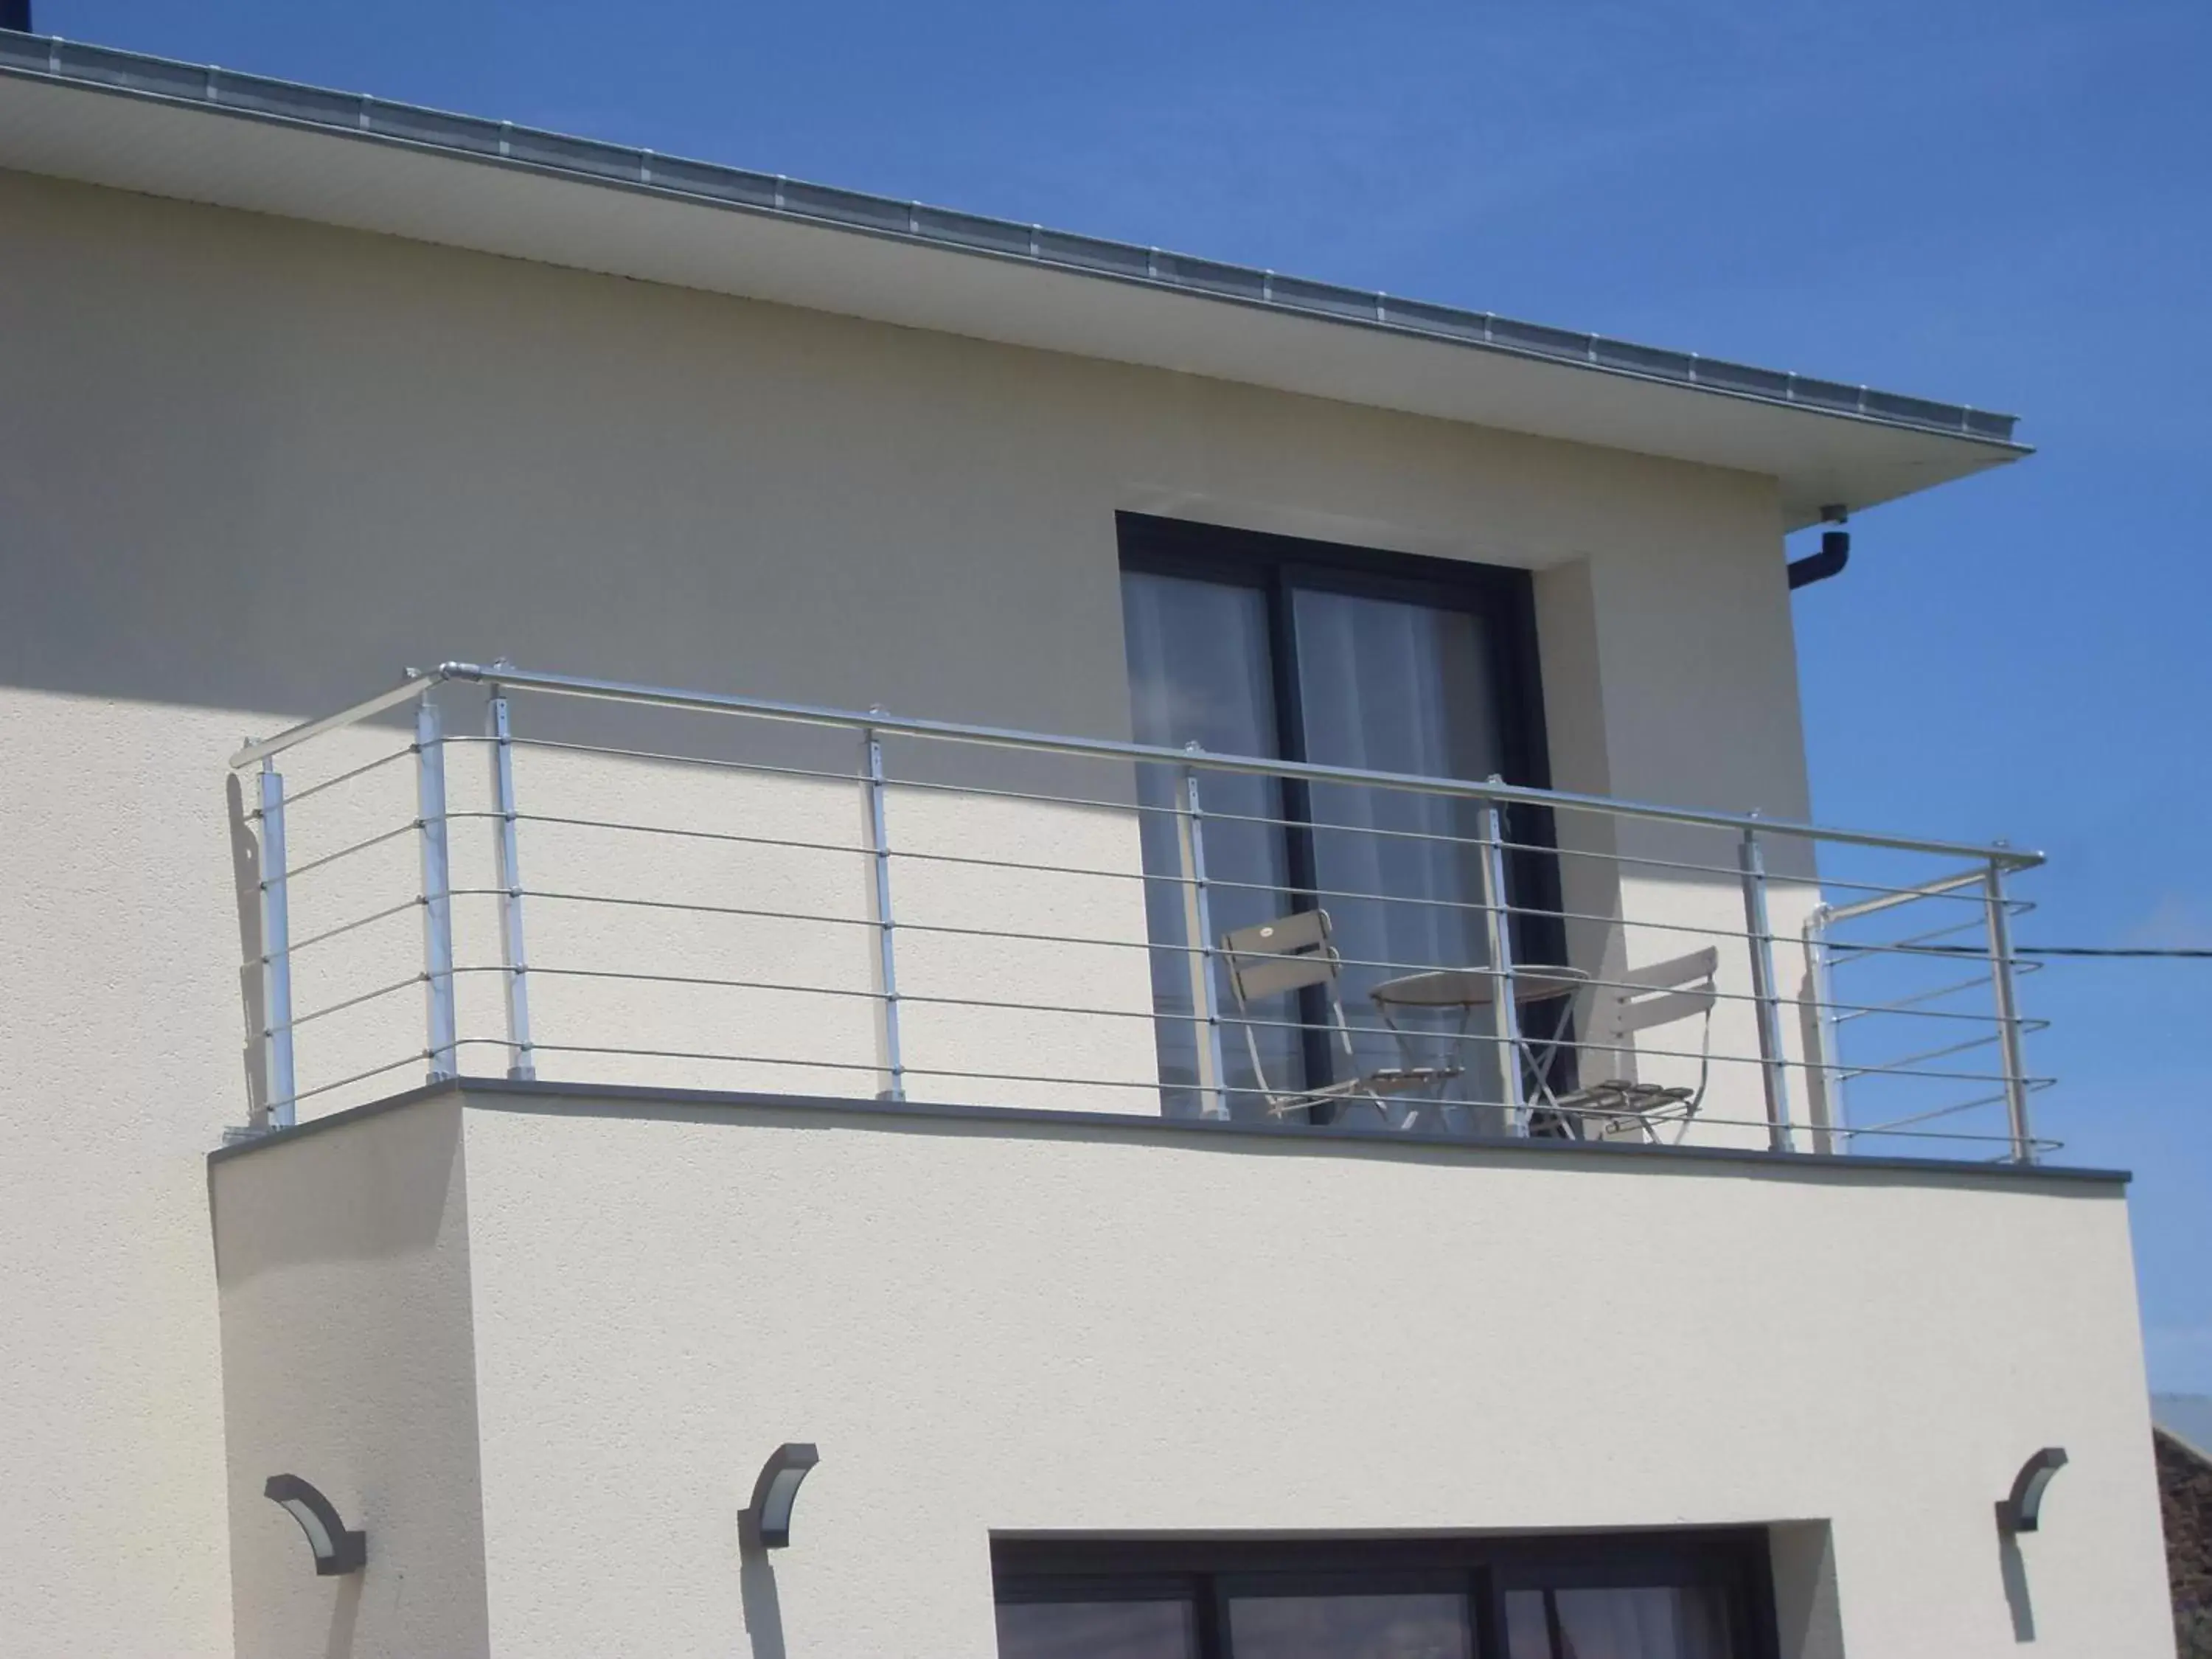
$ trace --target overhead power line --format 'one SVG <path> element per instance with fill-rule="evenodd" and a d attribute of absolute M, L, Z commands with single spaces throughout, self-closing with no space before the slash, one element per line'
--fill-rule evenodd
<path fill-rule="evenodd" d="M 2086 947 L 2014 945 L 2011 953 L 2017 957 L 2148 959 L 2212 959 L 2212 947 Z M 1886 953 L 1910 953 L 1981 957 L 1989 955 L 1986 947 L 1972 945 L 1904 945 L 1881 947 Z"/>

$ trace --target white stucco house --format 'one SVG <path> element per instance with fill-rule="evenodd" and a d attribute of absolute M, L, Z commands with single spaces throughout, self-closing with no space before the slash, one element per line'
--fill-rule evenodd
<path fill-rule="evenodd" d="M 1809 824 L 1790 595 L 1843 566 L 1845 516 L 2021 457 L 2011 417 L 216 70 L 0 33 L 0 1031 L 8 1202 L 0 1208 L 0 1655 L 988 1659 L 1775 1659 L 2171 1655 L 2123 1174 L 2075 1168 L 2036 1129 L 2033 1033 L 2007 932 L 2033 854 Z M 1826 550 L 1791 562 L 1784 534 L 1826 523 Z"/>

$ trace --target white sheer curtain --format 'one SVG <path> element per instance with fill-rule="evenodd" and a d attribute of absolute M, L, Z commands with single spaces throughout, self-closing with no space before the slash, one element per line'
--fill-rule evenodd
<path fill-rule="evenodd" d="M 1514 1591 L 1505 1596 L 1508 1659 L 1730 1659 L 1735 1652 L 1726 1595 L 1711 1584 Z M 1555 1646 L 1546 1603 L 1548 1596 L 1558 1623 Z"/>
<path fill-rule="evenodd" d="M 1628 1589 L 1562 1589 L 1556 1594 L 1562 1652 L 1559 1659 L 1728 1659 L 1731 1650 L 1724 1602 L 1718 1592 L 1705 1587 L 1668 1586 Z"/>
<path fill-rule="evenodd" d="M 1133 736 L 1138 742 L 1180 747 L 1193 741 L 1217 753 L 1276 757 L 1279 750 L 1265 595 L 1260 589 L 1133 571 L 1124 576 L 1125 629 L 1132 687 Z M 1273 918 L 1287 908 L 1284 830 L 1283 817 L 1280 788 L 1272 779 L 1204 772 L 1200 776 L 1208 874 L 1214 935 Z M 1165 1109 L 1171 1116 L 1196 1115 L 1196 1046 L 1188 959 L 1179 949 L 1153 951 L 1152 982 Z M 1297 1087 L 1302 1079 L 1297 1031 L 1284 1028 L 1299 1018 L 1296 1001 L 1282 997 L 1254 1016 L 1281 1024 L 1255 1031 L 1269 1083 L 1277 1090 Z M 1182 889 L 1170 878 L 1146 882 L 1149 938 L 1157 945 L 1187 945 Z M 1223 1046 L 1234 1117 L 1266 1115 L 1241 1030 L 1231 1027 Z M 1176 822 L 1164 811 L 1143 813 L 1142 850 L 1147 874 L 1174 878 L 1182 873 Z M 1139 768 L 1139 799 L 1149 809 L 1178 805 L 1182 781 L 1172 767 Z M 1231 1015 L 1226 986 L 1216 982 L 1223 1013 Z"/>
<path fill-rule="evenodd" d="M 1293 602 L 1306 758 L 1323 763 L 1480 781 L 1503 768 L 1500 725 L 1487 637 L 1480 618 L 1467 612 L 1377 598 L 1302 588 Z M 1437 795 L 1346 786 L 1315 786 L 1311 798 L 1316 876 L 1347 967 L 1344 989 L 1357 1026 L 1378 1024 L 1366 994 L 1382 981 L 1424 969 L 1484 966 L 1488 961 L 1484 917 L 1474 907 L 1481 898 L 1477 813 L 1469 803 Z M 1452 1054 L 1468 1072 L 1457 1092 L 1472 1100 L 1498 1100 L 1500 1072 L 1492 1044 L 1468 1042 Z M 1365 1034 L 1356 1042 L 1362 1070 L 1401 1063 L 1396 1045 L 1388 1037 Z"/>
<path fill-rule="evenodd" d="M 1291 591 L 1300 728 L 1307 759 L 1359 769 L 1480 780 L 1502 769 L 1501 720 L 1484 619 L 1466 611 L 1294 585 Z M 1466 801 L 1407 791 L 1317 785 L 1308 792 L 1315 878 L 1346 965 L 1341 989 L 1354 1028 L 1380 1025 L 1368 994 L 1382 981 L 1421 969 L 1487 964 L 1476 810 Z M 1259 587 L 1134 571 L 1123 577 L 1134 736 L 1144 743 L 1273 757 L 1280 752 L 1267 592 Z M 1200 774 L 1214 934 L 1270 919 L 1291 907 L 1283 787 L 1270 779 Z M 1188 963 L 1178 950 L 1154 951 L 1153 985 L 1166 1108 L 1172 1115 L 1196 1111 L 1196 1050 Z M 1454 1092 L 1462 1101 L 1496 1102 L 1502 1094 L 1498 1053 L 1489 1042 L 1450 1042 L 1457 1017 L 1446 1014 L 1414 1059 L 1425 1064 L 1448 1058 L 1466 1069 Z M 1296 998 L 1254 1011 L 1267 1081 L 1279 1092 L 1304 1079 Z M 1187 945 L 1181 890 L 1172 879 L 1148 882 L 1148 921 L 1155 945 Z M 1158 878 L 1182 873 L 1174 819 L 1152 811 L 1143 825 L 1146 869 Z M 1235 1115 L 1265 1112 L 1239 1028 L 1224 1045 Z M 1356 1066 L 1363 1073 L 1400 1064 L 1406 1057 L 1389 1034 L 1370 1028 L 1355 1037 Z M 1175 768 L 1140 768 L 1139 799 L 1154 809 L 1178 804 Z M 1493 1127 L 1451 1105 L 1446 1121 L 1461 1129 Z M 1345 1121 L 1376 1122 L 1376 1107 L 1344 1106 Z M 1419 1101 L 1386 1109 L 1396 1121 Z"/>

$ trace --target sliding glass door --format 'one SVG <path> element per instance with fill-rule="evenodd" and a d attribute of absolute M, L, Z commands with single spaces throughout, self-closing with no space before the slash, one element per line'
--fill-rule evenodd
<path fill-rule="evenodd" d="M 1127 571 L 1123 589 L 1135 740 L 1179 747 L 1193 743 L 1217 753 L 1280 758 L 1281 716 L 1277 707 L 1268 598 L 1261 587 L 1143 571 Z M 1139 769 L 1149 939 L 1154 942 L 1152 976 L 1162 1079 L 1170 1115 L 1195 1115 L 1198 1111 L 1198 1040 L 1195 1025 L 1181 831 L 1175 815 L 1186 805 L 1185 781 L 1169 768 Z M 1203 848 L 1210 878 L 1210 921 L 1216 934 L 1262 922 L 1286 909 L 1291 878 L 1284 790 L 1277 779 L 1209 772 L 1198 780 L 1206 821 Z M 1304 1080 L 1305 1063 L 1295 1013 L 1249 1031 L 1259 1060 L 1242 1032 L 1224 1048 L 1232 1116 L 1259 1115 L 1262 1079 L 1279 1086 Z"/>
<path fill-rule="evenodd" d="M 1124 514 L 1121 521 L 1126 628 L 1135 738 L 1144 743 L 1420 775 L 1544 782 L 1526 575 Z M 1297 1114 L 1377 1126 L 1431 1109 L 1431 1127 L 1492 1128 L 1472 1105 L 1501 1097 L 1496 1048 L 1450 1020 L 1408 1045 L 1383 1027 L 1370 999 L 1383 981 L 1435 969 L 1480 969 L 1489 963 L 1476 810 L 1469 802 L 1414 791 L 1282 781 L 1200 770 L 1197 775 L 1214 937 L 1301 910 L 1324 909 L 1343 963 L 1339 986 L 1354 1050 L 1348 1058 L 1333 1036 L 1326 992 L 1316 989 L 1228 1013 L 1238 1024 L 1223 1048 L 1231 1115 L 1266 1116 L 1269 1100 L 1416 1060 L 1462 1073 L 1419 1100 L 1338 1102 Z M 1187 782 L 1176 768 L 1145 767 L 1140 782 L 1161 1070 L 1171 1115 L 1200 1109 L 1182 825 Z M 1516 862 L 1516 903 L 1541 897 L 1550 869 Z"/>
<path fill-rule="evenodd" d="M 1474 780 L 1503 773 L 1504 720 L 1483 615 L 1430 603 L 1296 586 L 1291 595 L 1305 758 L 1365 770 Z M 1364 1075 L 1403 1062 L 1399 1043 L 1372 1015 L 1371 991 L 1385 981 L 1429 969 L 1487 967 L 1490 963 L 1477 837 L 1481 830 L 1477 808 L 1464 799 L 1396 790 L 1316 784 L 1308 790 L 1316 898 L 1331 915 L 1348 1006 L 1370 1011 L 1354 1027 L 1352 1065 Z M 1451 1093 L 1466 1101 L 1500 1099 L 1498 1056 L 1487 1042 L 1449 1043 L 1432 1034 L 1413 1057 L 1465 1066 L 1467 1076 Z"/>

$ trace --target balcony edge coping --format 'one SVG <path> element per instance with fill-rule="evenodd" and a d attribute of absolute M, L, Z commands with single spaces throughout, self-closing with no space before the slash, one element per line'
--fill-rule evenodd
<path fill-rule="evenodd" d="M 1323 1152 L 1375 1153 L 1410 1148 L 1535 1158 L 1644 1160 L 1662 1166 L 1713 1164 L 1745 1165 L 1792 1177 L 1905 1173 L 1977 1184 L 1989 1180 L 2125 1188 L 2132 1182 L 2132 1171 L 2039 1164 L 2028 1165 L 1888 1155 L 1826 1155 L 1748 1147 L 1643 1146 L 1486 1136 L 1452 1136 L 1425 1131 L 1374 1132 L 1331 1127 L 1174 1118 L 1146 1115 L 612 1085 L 465 1077 L 436 1081 L 291 1127 L 223 1145 L 206 1155 L 212 1164 L 450 1094 L 485 1109 L 526 1112 L 567 1101 L 771 1110 L 878 1119 L 906 1124 L 969 1124 L 1024 1129 L 1113 1131 L 1150 1136 L 1267 1141 Z"/>

